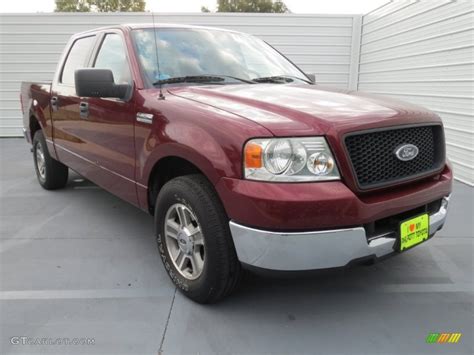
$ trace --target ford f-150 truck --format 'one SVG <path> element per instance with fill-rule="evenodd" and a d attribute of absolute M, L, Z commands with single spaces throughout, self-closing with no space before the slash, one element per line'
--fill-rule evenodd
<path fill-rule="evenodd" d="M 289 272 L 346 266 L 351 263 L 367 263 L 411 248 L 432 237 L 444 225 L 452 183 L 452 170 L 446 158 L 443 124 L 437 115 L 421 107 L 360 92 L 320 87 L 288 59 L 262 40 L 240 32 L 195 26 L 140 24 L 102 28 L 74 35 L 66 46 L 52 83 L 23 83 L 21 95 L 26 140 L 31 142 L 37 178 L 43 188 L 50 190 L 65 187 L 69 168 L 114 194 L 154 216 L 159 254 L 172 281 L 186 295 L 197 302 L 210 303 L 220 300 L 235 288 L 243 268 Z"/>

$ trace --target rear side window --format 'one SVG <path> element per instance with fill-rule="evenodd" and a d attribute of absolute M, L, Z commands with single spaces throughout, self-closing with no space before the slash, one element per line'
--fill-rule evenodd
<path fill-rule="evenodd" d="M 64 65 L 61 77 L 61 83 L 69 85 L 74 85 L 74 73 L 76 69 L 82 68 L 85 66 L 85 62 L 95 39 L 95 36 L 92 36 L 79 39 L 74 42 Z"/>
<path fill-rule="evenodd" d="M 115 83 L 119 84 L 124 83 L 131 83 L 131 76 L 126 55 L 126 50 L 121 36 L 117 34 L 107 34 L 103 41 L 93 67 L 103 69 L 109 69 L 112 71 Z"/>

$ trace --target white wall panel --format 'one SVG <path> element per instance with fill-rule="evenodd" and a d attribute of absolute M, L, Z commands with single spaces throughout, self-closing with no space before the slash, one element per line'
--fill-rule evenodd
<path fill-rule="evenodd" d="M 449 155 L 454 164 L 456 178 L 474 184 L 474 93 L 473 89 L 474 65 L 474 6 L 472 0 L 394 0 L 364 16 L 314 15 L 279 14 L 155 14 L 155 22 L 189 24 L 222 27 L 254 34 L 269 42 L 307 72 L 316 73 L 319 84 L 353 88 L 391 96 L 427 107 L 437 112 L 444 119 Z M 126 13 L 92 14 L 53 13 L 49 14 L 0 14 L 0 136 L 15 136 L 21 134 L 21 116 L 18 98 L 20 81 L 51 81 L 59 57 L 68 38 L 75 33 L 97 27 L 123 23 L 140 23 L 153 21 L 150 13 Z"/>
<path fill-rule="evenodd" d="M 270 43 L 308 73 L 316 73 L 318 83 L 326 85 L 334 85 L 344 88 L 348 87 L 354 50 L 358 53 L 359 41 L 354 41 L 354 36 L 360 35 L 360 26 L 361 16 L 272 14 L 155 14 L 155 23 L 177 23 L 220 27 L 254 34 Z M 19 103 L 19 90 L 21 81 L 48 81 L 52 79 L 58 59 L 67 41 L 72 34 L 98 27 L 124 23 L 137 23 L 152 22 L 151 13 L 111 13 L 105 14 L 51 13 L 49 14 L 0 14 L 0 136 L 21 135 L 21 115 Z"/>
<path fill-rule="evenodd" d="M 399 0 L 393 1 L 363 17 L 358 86 L 360 90 L 391 96 L 430 108 L 441 116 L 445 123 L 448 155 L 453 163 L 456 178 L 470 184 L 474 184 L 474 25 L 474 3 L 470 0 L 432 0 L 410 1 Z"/>

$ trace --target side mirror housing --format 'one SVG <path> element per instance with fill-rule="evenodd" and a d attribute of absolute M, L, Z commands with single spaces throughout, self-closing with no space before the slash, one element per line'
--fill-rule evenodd
<path fill-rule="evenodd" d="M 310 73 L 305 73 L 305 74 L 312 83 L 315 84 L 316 82 L 316 75 L 314 73 L 308 74 Z"/>
<path fill-rule="evenodd" d="M 127 84 L 115 84 L 112 71 L 108 69 L 87 68 L 85 69 L 79 69 L 75 71 L 75 84 L 76 94 L 81 97 L 91 97 L 114 98 L 124 99 L 128 96 L 131 86 Z"/>

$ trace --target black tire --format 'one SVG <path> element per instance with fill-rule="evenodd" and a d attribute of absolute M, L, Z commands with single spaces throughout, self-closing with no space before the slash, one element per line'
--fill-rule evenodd
<path fill-rule="evenodd" d="M 53 190 L 62 188 L 67 184 L 68 176 L 68 167 L 54 159 L 50 156 L 44 136 L 41 130 L 38 130 L 35 134 L 33 140 L 33 156 L 35 169 L 39 184 L 46 190 Z M 44 169 L 40 169 L 38 162 L 38 154 L 39 150 L 42 153 L 44 161 Z"/>
<path fill-rule="evenodd" d="M 155 225 L 159 252 L 166 270 L 174 284 L 184 295 L 198 303 L 216 303 L 231 293 L 237 285 L 240 278 L 241 266 L 238 260 L 229 227 L 229 220 L 219 199 L 213 187 L 203 175 L 188 175 L 173 179 L 164 185 L 159 194 L 155 206 Z M 183 276 L 177 269 L 171 258 L 167 245 L 167 239 L 165 235 L 165 220 L 169 210 L 177 204 L 186 206 L 197 218 L 204 241 L 204 263 L 200 275 L 195 279 L 191 280 Z"/>

